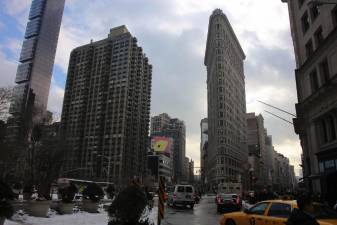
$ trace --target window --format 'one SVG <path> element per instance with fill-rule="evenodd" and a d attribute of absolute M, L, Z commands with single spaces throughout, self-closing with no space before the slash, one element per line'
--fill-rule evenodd
<path fill-rule="evenodd" d="M 306 11 L 305 14 L 302 16 L 301 21 L 303 34 L 307 33 L 306 32 L 309 28 L 310 24 L 309 23 L 309 19 L 308 14 Z"/>
<path fill-rule="evenodd" d="M 322 83 L 324 83 L 328 81 L 330 76 L 329 72 L 329 68 L 327 59 L 324 59 L 319 65 L 320 76 L 322 81 Z"/>
<path fill-rule="evenodd" d="M 322 173 L 324 173 L 324 166 L 323 162 L 319 162 L 319 171 Z"/>
<path fill-rule="evenodd" d="M 314 5 L 314 6 L 310 8 L 311 20 L 314 21 L 319 15 L 320 14 L 318 5 Z"/>
<path fill-rule="evenodd" d="M 324 37 L 323 39 L 322 27 L 319 27 L 315 33 L 314 35 L 316 47 L 316 49 L 320 46 L 323 41 Z"/>
<path fill-rule="evenodd" d="M 177 192 L 184 192 L 184 186 L 178 186 L 177 188 Z"/>
<path fill-rule="evenodd" d="M 290 216 L 291 210 L 291 206 L 289 204 L 277 203 L 272 203 L 272 204 L 269 210 L 268 215 L 269 216 L 285 218 L 288 218 Z"/>
<path fill-rule="evenodd" d="M 314 70 L 310 73 L 310 80 L 312 93 L 313 93 L 318 90 L 319 87 L 318 83 L 318 79 L 316 69 Z"/>
<path fill-rule="evenodd" d="M 324 162 L 325 169 L 333 169 L 335 167 L 334 162 L 334 160 L 328 160 Z"/>
<path fill-rule="evenodd" d="M 258 204 L 250 209 L 249 212 L 251 214 L 263 215 L 266 209 L 269 204 L 270 203 L 261 203 L 259 204 Z"/>
<path fill-rule="evenodd" d="M 331 114 L 328 118 L 329 128 L 330 138 L 331 142 L 332 140 L 336 140 L 336 132 L 335 121 L 332 115 Z"/>
<path fill-rule="evenodd" d="M 192 187 L 188 186 L 187 187 L 186 185 L 185 190 L 187 193 L 192 193 L 193 191 Z"/>
<path fill-rule="evenodd" d="M 320 122 L 321 126 L 322 134 L 322 141 L 323 143 L 327 143 L 328 139 L 327 131 L 327 127 L 325 122 L 323 118 Z"/>
<path fill-rule="evenodd" d="M 310 40 L 306 43 L 305 47 L 306 51 L 306 55 L 308 59 L 312 54 L 313 52 L 313 44 L 311 40 Z"/>

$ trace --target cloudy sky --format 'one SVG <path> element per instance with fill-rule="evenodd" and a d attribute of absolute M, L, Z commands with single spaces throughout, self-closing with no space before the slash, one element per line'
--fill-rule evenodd
<path fill-rule="evenodd" d="M 110 28 L 124 24 L 137 39 L 153 65 L 153 73 L 151 115 L 167 112 L 170 116 L 185 120 L 187 128 L 187 155 L 193 159 L 199 166 L 200 120 L 207 116 L 206 70 L 203 61 L 205 49 L 209 16 L 215 8 L 220 8 L 225 12 L 231 23 L 246 54 L 245 68 L 247 105 L 247 112 L 262 113 L 268 133 L 273 136 L 273 142 L 276 150 L 290 158 L 290 162 L 294 164 L 298 175 L 300 156 L 300 147 L 298 138 L 294 133 L 292 126 L 264 112 L 264 110 L 269 110 L 291 120 L 289 116 L 280 113 L 257 102 L 259 100 L 278 106 L 291 112 L 295 112 L 294 105 L 297 101 L 294 74 L 295 63 L 289 25 L 287 6 L 279 0 L 100 0 L 66 0 L 66 4 L 59 39 L 53 74 L 52 84 L 48 107 L 53 112 L 61 112 L 68 63 L 70 51 L 75 47 L 88 43 L 91 39 L 98 40 L 106 38 Z M 31 0 L 0 0 L 0 86 L 13 85 L 22 41 Z"/>

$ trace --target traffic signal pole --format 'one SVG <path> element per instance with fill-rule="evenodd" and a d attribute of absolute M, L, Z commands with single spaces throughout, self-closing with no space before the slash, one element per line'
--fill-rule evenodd
<path fill-rule="evenodd" d="M 165 198 L 165 178 L 162 176 L 160 176 L 159 179 L 159 197 L 158 212 L 158 216 L 157 225 L 160 225 L 162 220 L 164 219 L 165 205 L 164 206 Z"/>

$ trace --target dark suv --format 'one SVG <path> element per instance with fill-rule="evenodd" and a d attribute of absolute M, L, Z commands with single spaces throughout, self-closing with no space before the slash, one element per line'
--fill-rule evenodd
<path fill-rule="evenodd" d="M 242 206 L 242 201 L 239 195 L 235 194 L 227 194 L 221 193 L 216 196 L 217 212 L 227 212 L 240 211 Z"/>

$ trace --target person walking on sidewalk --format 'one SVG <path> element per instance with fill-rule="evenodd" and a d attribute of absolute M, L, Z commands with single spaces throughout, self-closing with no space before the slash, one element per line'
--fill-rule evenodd
<path fill-rule="evenodd" d="M 308 194 L 303 194 L 298 197 L 297 200 L 298 209 L 295 208 L 291 213 L 291 214 L 286 223 L 286 225 L 319 225 L 319 224 L 313 215 L 314 213 L 314 208 L 313 204 L 312 199 Z"/>

